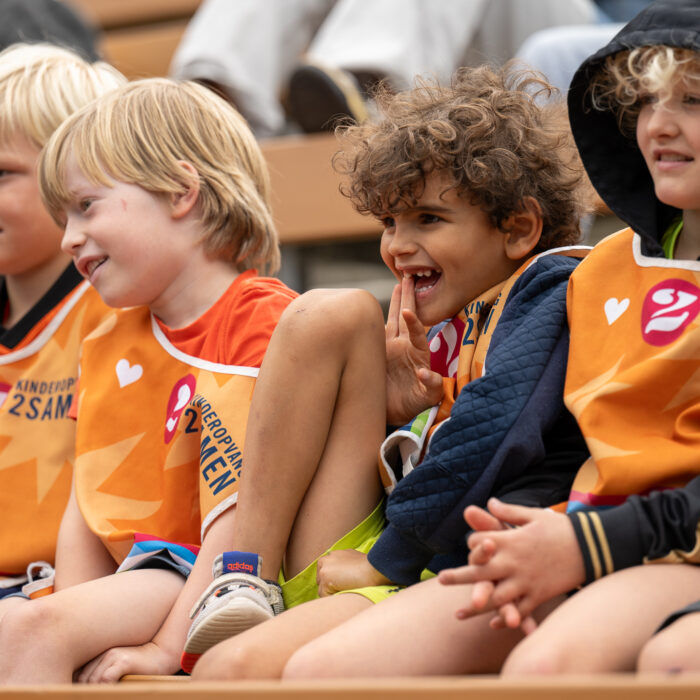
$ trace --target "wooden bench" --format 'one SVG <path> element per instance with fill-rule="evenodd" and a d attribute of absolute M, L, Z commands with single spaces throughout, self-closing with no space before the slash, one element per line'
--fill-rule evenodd
<path fill-rule="evenodd" d="M 376 220 L 358 214 L 347 199 L 339 193 L 340 177 L 333 171 L 331 159 L 338 146 L 335 137 L 330 134 L 301 136 L 291 136 L 263 141 L 261 145 L 269 166 L 272 184 L 272 207 L 282 246 L 282 268 L 280 274 L 287 284 L 300 291 L 313 286 L 309 276 L 310 256 L 315 246 L 333 243 L 339 251 L 341 243 L 376 240 L 376 263 L 380 262 L 378 240 L 381 228 Z M 391 276 L 382 268 L 377 273 L 387 279 Z M 385 289 L 375 294 L 381 299 L 387 295 Z"/>
<path fill-rule="evenodd" d="M 166 75 L 173 54 L 190 19 L 202 0 L 66 0 L 102 31 L 101 49 L 105 57 L 130 79 Z"/>
<path fill-rule="evenodd" d="M 633 675 L 613 675 L 548 678 L 526 678 L 516 681 L 485 677 L 459 678 L 447 677 L 425 678 L 392 678 L 357 680 L 272 682 L 268 681 L 216 682 L 171 681 L 147 682 L 141 680 L 113 685 L 94 686 L 64 685 L 9 687 L 0 691 L 1 700 L 33 700 L 38 698 L 56 700 L 108 700 L 122 698 L 126 700 L 423 700 L 562 700 L 660 700 L 697 700 L 700 692 L 700 674 L 641 678 Z"/>

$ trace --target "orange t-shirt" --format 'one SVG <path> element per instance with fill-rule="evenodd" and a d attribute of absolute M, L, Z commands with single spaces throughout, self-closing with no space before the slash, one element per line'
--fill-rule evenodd
<path fill-rule="evenodd" d="M 276 278 L 259 278 L 254 270 L 248 270 L 237 277 L 223 296 L 196 321 L 184 328 L 171 329 L 158 321 L 159 326 L 172 344 L 186 354 L 216 363 L 256 367 L 260 366 L 272 332 L 283 310 L 297 294 Z M 245 338 L 245 343 L 240 342 L 239 338 Z"/>
<path fill-rule="evenodd" d="M 117 310 L 83 344 L 77 426 L 75 481 L 77 502 L 89 528 L 100 537 L 119 564 L 147 541 L 197 546 L 212 521 L 236 502 L 250 399 L 261 361 L 279 316 L 296 294 L 277 280 L 260 278 L 252 271 L 239 275 L 219 301 L 188 328 L 173 330 L 163 327 L 145 307 Z"/>

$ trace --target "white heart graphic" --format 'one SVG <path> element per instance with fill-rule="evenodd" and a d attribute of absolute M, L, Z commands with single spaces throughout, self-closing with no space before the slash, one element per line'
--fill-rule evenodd
<path fill-rule="evenodd" d="M 139 380 L 143 373 L 143 369 L 140 364 L 130 365 L 127 359 L 123 358 L 116 363 L 116 372 L 121 389 L 122 388 Z"/>
<path fill-rule="evenodd" d="M 627 309 L 630 302 L 629 297 L 618 301 L 618 299 L 613 297 L 607 300 L 604 305 L 605 314 L 609 325 L 612 325 Z"/>

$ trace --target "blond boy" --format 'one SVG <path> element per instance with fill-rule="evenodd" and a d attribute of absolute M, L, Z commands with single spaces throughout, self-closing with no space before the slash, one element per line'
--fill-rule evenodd
<path fill-rule="evenodd" d="M 85 342 L 82 354 L 74 490 L 62 524 L 55 592 L 11 612 L 0 631 L 0 645 L 5 655 L 1 676 L 7 683 L 69 681 L 77 670 L 80 681 L 116 681 L 125 673 L 172 673 L 177 670 L 191 603 L 204 584 L 214 556 L 229 540 L 240 473 L 249 402 L 267 342 L 282 310 L 295 295 L 277 280 L 258 276 L 255 268 L 274 269 L 279 261 L 277 238 L 269 208 L 269 179 L 263 157 L 243 119 L 232 107 L 200 85 L 153 79 L 133 83 L 88 107 L 63 125 L 46 148 L 41 163 L 41 188 L 51 213 L 64 224 L 63 250 L 73 256 L 76 266 L 111 307 L 132 307 L 116 312 Z M 31 634 L 40 619 L 42 634 Z"/>

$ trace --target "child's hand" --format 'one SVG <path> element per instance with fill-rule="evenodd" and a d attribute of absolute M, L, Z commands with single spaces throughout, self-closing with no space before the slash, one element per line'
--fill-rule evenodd
<path fill-rule="evenodd" d="M 583 561 L 571 523 L 565 515 L 549 510 L 504 504 L 493 498 L 488 504 L 490 515 L 502 523 L 518 526 L 512 529 L 497 531 L 477 531 L 470 535 L 468 543 L 471 552 L 469 566 L 440 572 L 440 581 L 445 584 L 464 583 L 483 584 L 474 586 L 471 602 L 457 612 L 457 617 L 464 618 L 489 607 L 498 609 L 502 623 L 494 621 L 493 626 L 523 627 L 526 632 L 531 631 L 534 624 L 529 616 L 541 604 L 580 585 L 585 579 Z M 476 530 L 484 523 L 484 511 L 470 506 L 465 512 L 465 520 Z"/>
<path fill-rule="evenodd" d="M 485 537 L 469 554 L 469 565 L 452 569 L 446 569 L 440 572 L 438 577 L 441 583 L 447 585 L 454 585 L 466 583 L 473 583 L 470 604 L 464 608 L 457 610 L 456 615 L 459 619 L 465 619 L 478 612 L 485 610 L 495 586 L 491 580 L 482 580 L 474 582 L 473 565 L 484 566 L 489 562 L 495 551 L 495 546 L 493 540 Z M 506 529 L 506 525 L 482 508 L 475 506 L 469 506 L 464 512 L 465 519 L 474 531 L 497 531 Z"/>
<path fill-rule="evenodd" d="M 89 662 L 75 674 L 75 681 L 83 683 L 106 683 L 119 681 L 122 676 L 130 674 L 147 675 L 171 675 L 179 670 L 179 657 L 157 646 L 153 641 L 140 646 L 126 647 L 118 647 L 110 649 Z"/>
<path fill-rule="evenodd" d="M 337 550 L 319 558 L 317 566 L 317 578 L 319 597 L 327 596 L 340 591 L 371 586 L 391 584 L 392 583 L 370 564 L 366 555 L 356 550 L 350 549 L 346 550 Z"/>
<path fill-rule="evenodd" d="M 392 294 L 386 327 L 387 381 L 387 423 L 391 425 L 403 425 L 424 410 L 438 403 L 443 397 L 442 376 L 430 369 L 430 352 L 424 329 L 416 315 L 415 308 L 414 281 L 412 277 L 404 277 L 400 284 L 396 285 Z"/>

